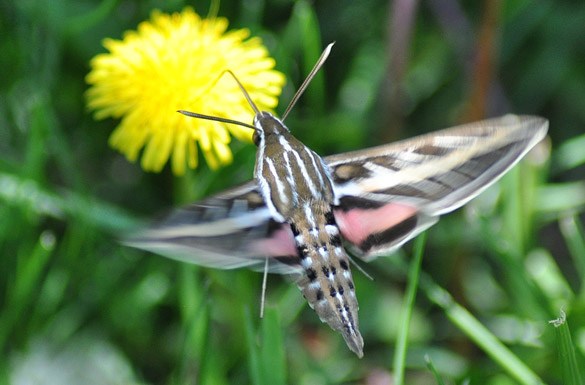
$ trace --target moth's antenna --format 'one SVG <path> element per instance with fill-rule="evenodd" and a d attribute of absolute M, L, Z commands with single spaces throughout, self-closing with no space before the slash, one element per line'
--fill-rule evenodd
<path fill-rule="evenodd" d="M 325 49 L 321 55 L 319 59 L 309 74 L 295 94 L 292 99 L 284 113 L 281 120 L 284 121 L 290 111 L 296 103 L 307 87 L 311 81 L 327 59 L 333 46 L 336 42 L 331 42 Z"/>
<path fill-rule="evenodd" d="M 263 318 L 264 309 L 265 301 L 266 286 L 267 282 L 268 264 L 268 258 L 266 258 L 264 272 L 262 287 L 261 304 L 260 314 L 260 318 Z"/>
<path fill-rule="evenodd" d="M 256 130 L 256 127 L 245 123 L 225 118 L 218 117 L 206 115 L 201 114 L 182 110 L 177 111 L 184 115 L 196 118 L 215 121 L 247 127 Z M 234 79 L 243 93 L 246 99 L 254 111 L 256 115 L 260 114 L 260 111 L 254 103 L 245 89 L 234 73 L 230 70 L 224 70 L 222 74 L 217 78 L 216 83 L 225 73 L 229 73 Z"/>
<path fill-rule="evenodd" d="M 256 115 L 257 115 L 261 114 L 259 110 L 252 100 L 247 92 L 234 73 L 230 70 L 225 70 L 224 73 L 226 72 L 230 74 L 234 79 L 243 93 L 245 97 L 254 111 Z"/>
<path fill-rule="evenodd" d="M 205 115 L 197 113 L 181 110 L 176 111 L 187 116 L 201 119 L 208 120 L 216 121 L 225 123 L 238 125 L 242 126 L 256 130 L 256 127 L 253 126 L 245 123 L 225 118 L 218 117 L 214 116 Z"/>

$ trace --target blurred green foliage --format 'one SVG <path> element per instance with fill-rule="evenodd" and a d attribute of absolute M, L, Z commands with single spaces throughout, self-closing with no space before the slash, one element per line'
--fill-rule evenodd
<path fill-rule="evenodd" d="M 261 275 L 247 271 L 206 270 L 126 248 L 117 243 L 119 233 L 181 202 L 195 199 L 251 178 L 255 151 L 252 146 L 233 142 L 234 164 L 215 173 L 202 167 L 185 179 L 175 180 L 167 168 L 162 174 L 147 174 L 107 147 L 107 139 L 117 121 L 95 122 L 84 107 L 85 76 L 90 58 L 104 50 L 100 43 L 106 37 L 119 38 L 125 30 L 133 29 L 156 8 L 170 13 L 191 4 L 203 16 L 210 10 L 210 2 L 107 0 L 3 1 L 0 6 L 0 261 L 0 383 L 87 384 L 256 384 L 389 383 L 393 372 L 393 355 L 397 339 L 406 340 L 405 384 L 470 382 L 475 384 L 562 383 L 568 378 L 583 378 L 570 370 L 585 366 L 585 240 L 583 232 L 585 197 L 585 5 L 582 1 L 527 0 L 493 1 L 427 1 L 409 10 L 410 1 L 264 1 L 220 2 L 219 15 L 229 17 L 231 28 L 247 28 L 261 36 L 289 80 L 278 109 L 281 113 L 327 42 L 338 41 L 330 58 L 286 122 L 296 136 L 323 155 L 356 149 L 449 126 L 468 120 L 510 112 L 542 115 L 550 120 L 549 138 L 497 185 L 428 231 L 418 294 L 411 307 L 410 328 L 400 326 L 410 245 L 391 258 L 381 258 L 364 267 L 376 278 L 373 282 L 355 273 L 366 356 L 361 361 L 346 349 L 342 339 L 319 321 L 293 285 L 279 277 L 269 277 L 266 318 L 258 319 Z M 557 333 L 549 323 L 564 309 L 569 326 Z M 561 357 L 571 357 L 571 363 L 561 365 Z"/>

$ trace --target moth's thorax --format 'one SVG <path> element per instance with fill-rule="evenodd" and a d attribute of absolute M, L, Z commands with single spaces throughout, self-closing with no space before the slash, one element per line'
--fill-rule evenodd
<path fill-rule="evenodd" d="M 316 199 L 322 200 L 330 204 L 335 202 L 331 178 L 328 168 L 320 157 L 293 136 L 280 120 L 265 111 L 256 116 L 255 122 L 260 138 L 258 146 L 255 176 L 259 183 L 264 198 L 273 215 L 277 220 L 286 221 L 290 218 L 293 208 Z"/>

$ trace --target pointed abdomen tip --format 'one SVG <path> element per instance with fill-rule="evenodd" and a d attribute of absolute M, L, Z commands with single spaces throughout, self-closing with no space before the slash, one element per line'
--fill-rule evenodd
<path fill-rule="evenodd" d="M 344 335 L 344 338 L 349 349 L 355 353 L 359 358 L 363 358 L 363 348 L 364 344 L 363 339 L 360 333 L 358 331 L 357 334 L 351 335 Z"/>

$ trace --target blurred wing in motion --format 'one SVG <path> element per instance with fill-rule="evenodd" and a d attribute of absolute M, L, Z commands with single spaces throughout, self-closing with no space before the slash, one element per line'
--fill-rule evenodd
<path fill-rule="evenodd" d="M 348 246 L 365 260 L 370 260 L 379 255 L 390 253 L 436 222 L 439 216 L 462 206 L 496 181 L 545 136 L 549 121 L 539 117 L 506 115 L 502 117 L 464 125 L 369 149 L 325 157 L 324 161 L 329 167 L 339 205 L 333 207 L 335 219 Z M 273 219 L 254 180 L 178 210 L 154 226 L 131 237 L 127 244 L 172 258 L 209 267 L 227 269 L 246 267 L 262 269 L 268 257 L 270 272 L 287 274 L 300 271 L 300 262 L 290 226 Z"/>
<path fill-rule="evenodd" d="M 146 250 L 171 258 L 207 267 L 226 269 L 233 269 L 247 267 L 260 270 L 264 268 L 266 258 L 269 258 L 269 271 L 273 273 L 289 274 L 298 271 L 296 260 L 297 253 L 291 229 L 287 223 L 280 223 L 272 219 L 269 210 L 265 204 L 255 180 L 249 182 L 174 211 L 168 216 L 148 229 L 135 233 L 125 241 L 126 245 Z"/>

